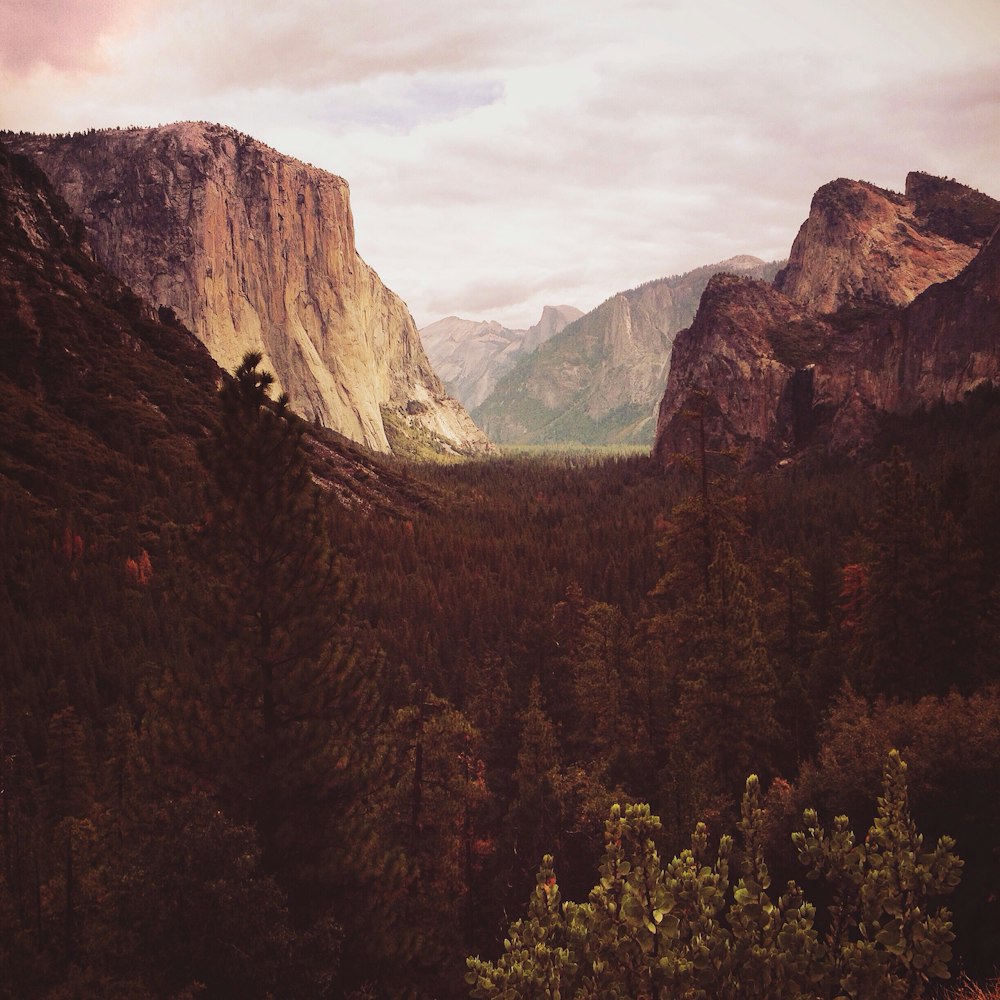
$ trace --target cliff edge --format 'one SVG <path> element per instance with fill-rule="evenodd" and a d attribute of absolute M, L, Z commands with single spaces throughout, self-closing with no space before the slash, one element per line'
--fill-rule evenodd
<path fill-rule="evenodd" d="M 390 451 L 385 423 L 435 441 L 441 450 L 468 453 L 487 448 L 486 439 L 432 371 L 407 308 L 356 252 L 347 181 L 284 155 L 227 127 L 202 123 L 181 123 L 157 128 L 97 131 L 69 136 L 9 136 L 10 146 L 33 157 L 87 228 L 90 243 L 98 260 L 154 304 L 170 308 L 199 338 L 222 368 L 232 369 L 247 350 L 258 350 L 299 413 L 375 450 Z"/>

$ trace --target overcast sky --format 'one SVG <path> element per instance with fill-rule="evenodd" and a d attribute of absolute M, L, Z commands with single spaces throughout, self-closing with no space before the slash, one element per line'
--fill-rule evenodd
<path fill-rule="evenodd" d="M 842 175 L 900 190 L 911 168 L 948 175 L 1000 198 L 1000 4 L 995 0 L 580 0 L 354 0 L 0 0 L 0 128 L 57 131 L 194 119 L 225 123 L 349 180 L 359 252 L 408 304 L 420 327 L 449 314 L 527 327 L 547 304 L 571 304 L 587 311 L 616 291 L 741 253 L 784 258 L 817 186 Z"/>

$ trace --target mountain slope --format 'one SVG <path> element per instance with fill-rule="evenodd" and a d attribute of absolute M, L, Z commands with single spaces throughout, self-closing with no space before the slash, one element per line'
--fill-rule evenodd
<path fill-rule="evenodd" d="M 713 274 L 726 270 L 772 277 L 778 267 L 743 255 L 678 276 L 655 280 L 630 291 L 619 293 L 573 323 L 500 380 L 492 394 L 472 415 L 494 441 L 513 443 L 651 443 L 657 405 L 665 384 L 674 334 L 691 321 L 705 285 Z"/>
<path fill-rule="evenodd" d="M 545 306 L 538 322 L 527 330 L 505 328 L 496 321 L 477 322 L 453 316 L 444 318 L 420 330 L 420 335 L 431 363 L 450 393 L 469 409 L 478 406 L 489 396 L 499 379 L 521 358 L 531 353 L 584 313 L 574 307 L 564 306 Z"/>
<path fill-rule="evenodd" d="M 0 150 L 0 469 L 4 492 L 40 511 L 69 510 L 98 523 L 129 511 L 141 519 L 151 516 L 145 505 L 160 508 L 172 485 L 197 479 L 196 442 L 212 423 L 215 386 L 221 372 L 197 339 L 171 319 L 165 321 L 87 255 L 81 226 L 32 162 Z"/>
<path fill-rule="evenodd" d="M 347 182 L 343 179 L 285 156 L 232 129 L 200 123 L 183 123 L 159 128 L 105 131 L 69 136 L 9 136 L 14 148 L 35 157 L 74 211 L 84 220 L 96 257 L 146 299 L 169 308 L 203 341 L 220 365 L 231 370 L 247 350 L 259 350 L 299 413 L 375 450 L 390 450 L 382 411 L 391 411 L 395 424 L 435 438 L 443 450 L 470 452 L 487 446 L 483 436 L 434 375 L 406 306 L 356 253 Z"/>
<path fill-rule="evenodd" d="M 1000 222 L 1000 203 L 954 182 L 911 173 L 903 196 L 858 182 L 838 180 L 819 190 L 792 249 L 788 265 L 767 290 L 757 282 L 712 281 L 707 287 L 693 324 L 677 336 L 669 381 L 660 407 L 654 455 L 665 465 L 699 448 L 702 423 L 708 449 L 733 454 L 739 461 L 766 464 L 796 455 L 805 447 L 818 442 L 843 451 L 856 451 L 871 439 L 882 413 L 905 413 L 940 401 L 955 402 L 984 382 L 1000 379 L 1000 249 L 995 228 Z"/>
<path fill-rule="evenodd" d="M 8 151 L 0 142 L 0 496 L 47 517 L 76 517 L 117 535 L 127 523 L 132 531 L 158 533 L 161 525 L 181 518 L 183 497 L 203 476 L 196 448 L 217 418 L 216 390 L 222 372 L 202 344 L 165 308 L 154 309 L 90 256 L 84 228 L 33 161 Z M 425 502 L 405 481 L 383 468 L 332 432 L 312 427 L 306 437 L 315 479 L 350 506 L 406 511 Z"/>

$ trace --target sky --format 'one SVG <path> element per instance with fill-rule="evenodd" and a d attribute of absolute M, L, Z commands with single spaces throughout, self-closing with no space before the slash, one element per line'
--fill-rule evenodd
<path fill-rule="evenodd" d="M 548 304 L 590 309 L 618 291 L 746 252 L 768 260 L 785 257 L 817 187 L 837 177 L 859 178 L 899 191 L 911 169 L 952 177 L 1000 198 L 1000 4 L 995 0 L 632 0 L 364 0 L 0 0 L 0 129 L 53 132 L 195 120 L 228 124 L 278 149 L 348 179 L 359 253 L 407 303 L 419 327 L 449 315 L 527 328 Z"/>

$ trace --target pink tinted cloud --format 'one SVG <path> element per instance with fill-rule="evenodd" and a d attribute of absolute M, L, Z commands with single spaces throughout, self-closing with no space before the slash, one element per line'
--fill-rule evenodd
<path fill-rule="evenodd" d="M 141 4 L 128 0 L 0 0 L 0 65 L 14 72 L 29 71 L 41 63 L 59 70 L 73 70 L 92 67 L 96 60 L 96 46 L 100 37 L 114 28 Z"/>

